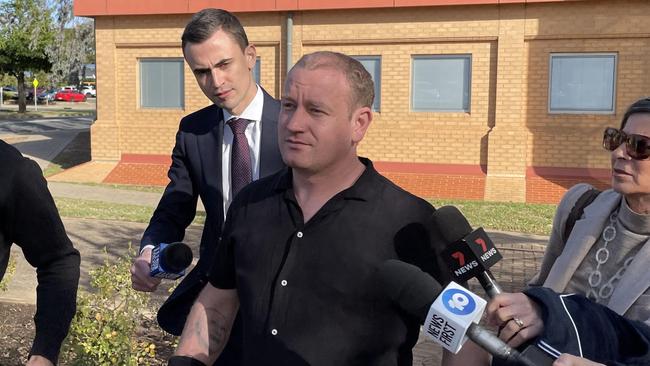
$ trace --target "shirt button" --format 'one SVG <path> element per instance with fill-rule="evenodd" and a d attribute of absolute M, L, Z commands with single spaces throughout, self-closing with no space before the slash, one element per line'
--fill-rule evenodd
<path fill-rule="evenodd" d="M 273 334 L 274 336 L 278 334 L 278 333 L 277 329 L 272 329 L 271 332 L 272 336 Z"/>
<path fill-rule="evenodd" d="M 282 287 L 287 286 L 287 281 L 286 280 L 282 280 L 281 283 L 281 285 L 284 286 Z"/>
<path fill-rule="evenodd" d="M 299 238 L 302 238 L 303 237 L 303 233 L 299 231 L 297 234 L 298 239 Z"/>

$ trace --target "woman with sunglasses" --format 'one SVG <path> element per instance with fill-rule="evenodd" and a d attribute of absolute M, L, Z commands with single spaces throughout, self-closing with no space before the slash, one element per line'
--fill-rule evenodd
<path fill-rule="evenodd" d="M 582 217 L 577 219 L 565 244 L 563 237 L 568 216 L 580 197 L 592 188 L 589 184 L 579 184 L 571 188 L 562 199 L 556 212 L 549 242 L 539 272 L 528 285 L 548 287 L 559 293 L 579 293 L 597 303 L 604 305 L 627 318 L 640 321 L 650 326 L 650 98 L 644 98 L 632 104 L 625 113 L 620 128 L 607 128 L 604 133 L 603 147 L 611 152 L 611 188 L 599 194 L 592 202 L 584 208 Z M 500 338 L 516 348 L 541 334 L 544 327 L 539 307 L 523 293 L 502 293 L 491 300 L 487 308 L 488 322 L 500 328 Z M 443 365 L 476 365 L 487 364 L 487 355 L 472 343 L 457 356 L 444 355 Z M 555 360 L 554 366 L 564 365 L 587 366 L 600 364 L 584 359 L 567 355 Z"/>

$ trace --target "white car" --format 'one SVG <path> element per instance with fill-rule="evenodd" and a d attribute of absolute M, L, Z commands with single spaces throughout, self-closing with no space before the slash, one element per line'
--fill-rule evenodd
<path fill-rule="evenodd" d="M 96 97 L 96 91 L 94 87 L 88 86 L 86 86 L 82 88 L 80 92 L 88 97 Z"/>

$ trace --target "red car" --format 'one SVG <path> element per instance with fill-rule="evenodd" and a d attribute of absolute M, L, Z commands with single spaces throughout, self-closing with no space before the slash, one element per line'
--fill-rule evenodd
<path fill-rule="evenodd" d="M 57 92 L 54 99 L 57 101 L 78 102 L 85 102 L 86 100 L 86 95 L 80 93 L 76 91 L 70 90 L 63 90 L 58 92 Z"/>

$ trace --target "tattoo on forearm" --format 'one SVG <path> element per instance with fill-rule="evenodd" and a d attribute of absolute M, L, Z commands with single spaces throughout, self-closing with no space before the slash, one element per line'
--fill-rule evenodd
<path fill-rule="evenodd" d="M 212 353 L 222 349 L 225 345 L 228 335 L 229 326 L 227 323 L 227 319 L 217 308 L 205 308 L 206 316 L 210 319 L 206 330 L 205 323 L 199 320 L 195 321 L 193 328 L 196 336 L 200 343 L 201 348 L 209 350 Z"/>

